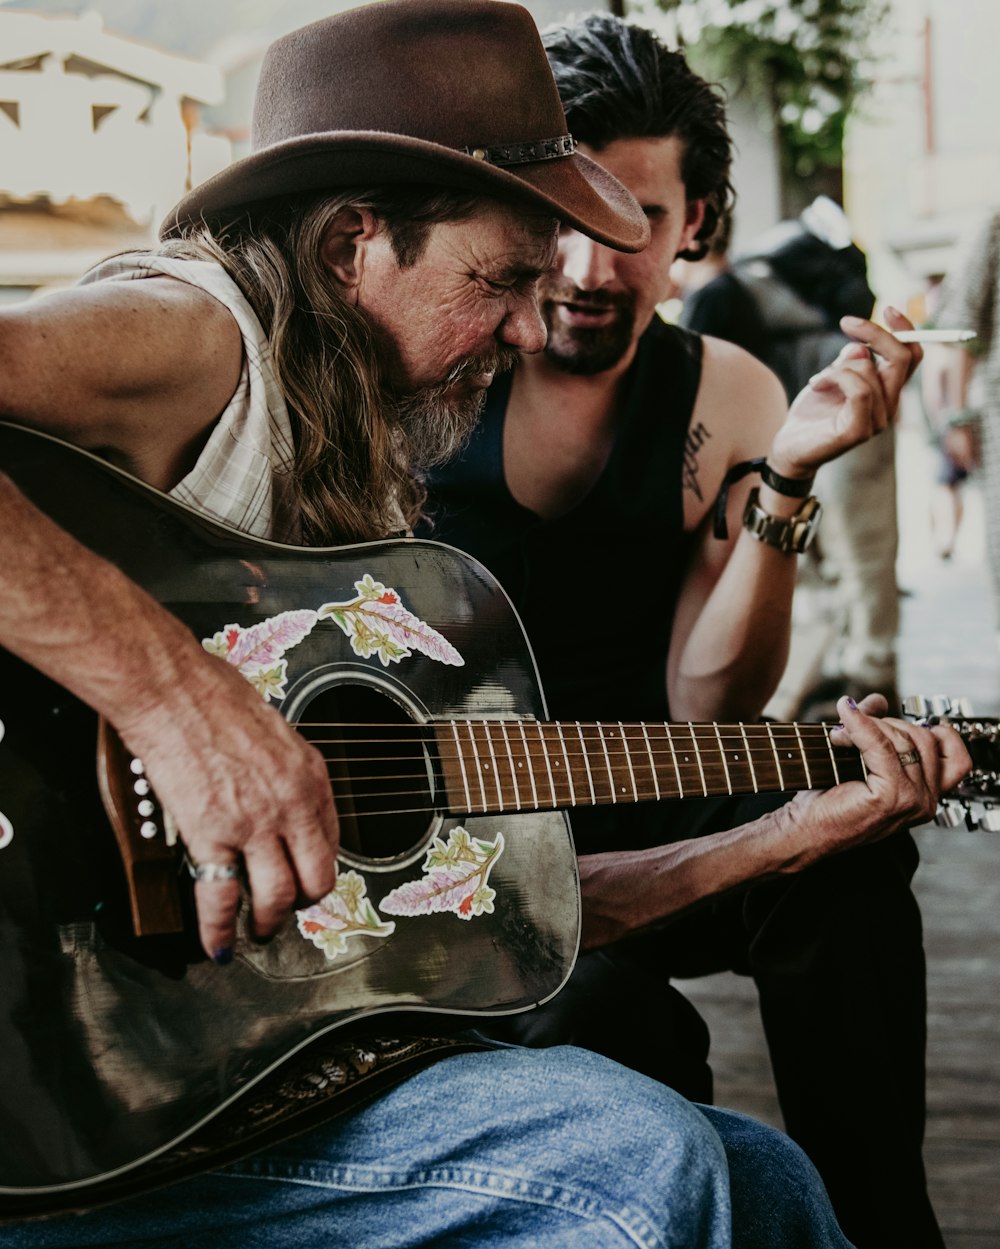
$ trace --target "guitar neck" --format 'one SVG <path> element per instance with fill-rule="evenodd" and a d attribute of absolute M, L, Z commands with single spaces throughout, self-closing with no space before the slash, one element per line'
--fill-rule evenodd
<path fill-rule="evenodd" d="M 435 730 L 448 808 L 454 813 L 494 813 L 702 797 L 829 788 L 843 781 L 864 778 L 866 771 L 858 750 L 832 746 L 827 725 L 810 723 L 754 724 L 476 720 L 438 720 Z"/>

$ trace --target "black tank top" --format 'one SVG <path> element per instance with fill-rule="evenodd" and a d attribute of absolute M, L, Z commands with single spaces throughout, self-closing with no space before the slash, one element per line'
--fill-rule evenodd
<path fill-rule="evenodd" d="M 702 342 L 697 335 L 655 319 L 642 337 L 626 385 L 622 416 L 606 467 L 588 495 L 567 514 L 546 523 L 511 497 L 503 472 L 503 425 L 512 382 L 509 374 L 493 383 L 481 421 L 462 455 L 430 475 L 427 511 L 433 523 L 420 532 L 465 550 L 485 564 L 503 585 L 518 609 L 537 660 L 550 715 L 564 720 L 668 719 L 665 664 L 677 596 L 690 553 L 691 539 L 684 532 L 682 485 L 685 442 L 701 376 Z"/>

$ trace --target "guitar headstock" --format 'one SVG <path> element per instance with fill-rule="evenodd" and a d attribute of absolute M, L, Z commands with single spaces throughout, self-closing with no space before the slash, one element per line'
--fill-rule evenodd
<path fill-rule="evenodd" d="M 975 715 L 967 698 L 950 699 L 944 696 L 923 697 L 915 696 L 903 700 L 903 715 L 928 723 L 947 723 L 961 735 L 973 761 L 972 772 L 941 802 L 935 822 L 942 827 L 957 827 L 964 824 L 968 829 L 1000 833 L 1000 719 Z"/>

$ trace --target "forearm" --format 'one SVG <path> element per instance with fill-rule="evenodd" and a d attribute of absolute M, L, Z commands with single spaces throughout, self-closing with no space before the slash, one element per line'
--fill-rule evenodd
<path fill-rule="evenodd" d="M 182 625 L 112 565 L 92 553 L 35 508 L 6 476 L 0 475 L 0 531 L 9 536 L 0 550 L 0 628 L 4 646 L 123 728 L 142 716 L 162 691 L 181 685 L 185 671 L 201 649 L 195 639 Z"/>
<path fill-rule="evenodd" d="M 669 670 L 669 702 L 672 718 L 697 721 L 716 720 L 751 720 L 758 717 L 779 683 L 787 661 L 790 638 L 792 601 L 798 558 L 758 541 L 741 528 L 725 567 L 706 596 L 699 594 L 695 583 L 685 587 L 675 625 L 676 648 L 672 648 Z M 760 504 L 772 515 L 792 515 L 802 501 L 784 497 L 762 488 Z"/>
<path fill-rule="evenodd" d="M 784 807 L 749 824 L 703 837 L 636 852 L 614 852 L 582 856 L 579 861 L 583 910 L 582 948 L 589 951 L 658 925 L 701 902 L 747 884 L 799 868 L 803 857 L 790 847 L 787 830 L 791 821 L 790 808 Z"/>

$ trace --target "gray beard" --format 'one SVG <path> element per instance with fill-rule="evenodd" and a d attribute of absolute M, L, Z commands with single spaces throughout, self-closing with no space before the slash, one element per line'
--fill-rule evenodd
<path fill-rule="evenodd" d="M 488 372 L 496 374 L 514 368 L 519 354 L 512 349 L 500 349 L 490 357 L 470 359 L 455 366 L 443 382 L 410 394 L 395 396 L 391 402 L 390 417 L 406 441 L 407 459 L 412 469 L 421 470 L 446 462 L 460 451 L 476 426 L 485 402 L 485 391 L 459 398 L 448 393 L 453 385 L 467 376 Z"/>

